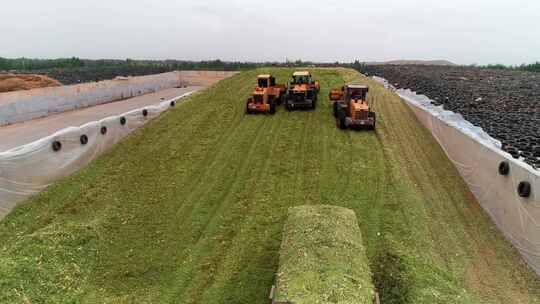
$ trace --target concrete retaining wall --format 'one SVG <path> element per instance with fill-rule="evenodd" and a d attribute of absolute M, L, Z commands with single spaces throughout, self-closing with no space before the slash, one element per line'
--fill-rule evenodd
<path fill-rule="evenodd" d="M 0 94 L 0 125 L 15 123 L 46 116 L 52 113 L 57 113 L 66 111 L 110 102 L 154 92 L 180 85 L 180 76 L 179 72 L 170 72 L 161 74 L 137 77 L 133 77 L 67 86 L 35 89 L 26 91 L 19 91 L 4 93 Z"/>
<path fill-rule="evenodd" d="M 181 96 L 139 109 L 132 110 L 122 114 L 108 117 L 98 121 L 89 122 L 79 127 L 69 127 L 61 130 L 51 135 L 31 143 L 0 153 L 0 220 L 21 202 L 33 195 L 38 193 L 56 181 L 72 174 L 83 168 L 100 155 L 111 148 L 123 138 L 152 119 L 158 116 L 163 112 L 173 107 L 182 98 L 192 93 L 188 93 Z M 82 141 L 81 136 L 86 137 L 86 143 Z M 55 150 L 54 142 L 58 145 Z"/>
<path fill-rule="evenodd" d="M 133 77 L 67 86 L 35 89 L 32 90 L 0 93 L 0 126 L 25 121 L 66 111 L 110 102 L 154 92 L 183 85 L 192 85 L 205 86 L 210 85 L 233 74 L 232 72 L 206 71 L 176 71 L 167 73 L 137 77 Z"/>

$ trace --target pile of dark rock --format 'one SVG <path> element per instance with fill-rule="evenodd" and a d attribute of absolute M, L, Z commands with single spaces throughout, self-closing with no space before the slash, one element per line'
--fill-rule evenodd
<path fill-rule="evenodd" d="M 434 100 L 436 105 L 443 105 L 444 109 L 459 113 L 467 120 L 473 124 L 480 127 L 491 136 L 501 141 L 503 150 L 508 152 L 515 158 L 522 158 L 533 167 L 540 168 L 540 73 L 533 73 L 517 71 L 484 69 L 471 67 L 451 66 L 390 65 L 368 65 L 362 72 L 371 76 L 376 75 L 384 78 L 397 88 L 411 89 L 418 94 L 423 94 Z"/>

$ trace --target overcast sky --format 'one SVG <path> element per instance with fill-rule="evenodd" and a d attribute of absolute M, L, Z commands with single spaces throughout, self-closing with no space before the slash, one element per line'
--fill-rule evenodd
<path fill-rule="evenodd" d="M 186 1 L 181 0 L 33 0 L 5 1 L 0 7 L 0 57 L 28 57 L 51 58 L 76 56 L 84 58 L 183 59 L 197 60 L 214 59 L 249 61 L 279 61 L 300 59 L 326 62 L 359 60 L 366 61 L 401 59 L 446 59 L 460 64 L 491 63 L 519 64 L 526 62 L 540 61 L 540 0 L 455 0 L 445 1 L 423 0 L 387 0 L 383 1 L 345 0 L 334 1 L 232 0 L 223 1 L 211 0 Z"/>

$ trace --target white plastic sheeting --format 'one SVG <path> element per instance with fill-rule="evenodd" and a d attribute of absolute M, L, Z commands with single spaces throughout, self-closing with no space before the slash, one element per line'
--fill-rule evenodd
<path fill-rule="evenodd" d="M 540 277 L 540 172 L 530 166 L 519 159 L 515 159 L 509 154 L 500 149 L 501 143 L 487 134 L 482 129 L 471 124 L 460 115 L 453 112 L 444 110 L 441 106 L 434 106 L 429 98 L 423 95 L 419 95 L 409 90 L 395 90 L 382 78 L 374 77 L 375 80 L 394 90 L 411 108 L 419 120 L 433 135 L 457 169 L 482 207 L 486 210 L 498 227 L 520 252 L 527 262 L 536 272 Z M 518 184 L 523 181 L 530 182 L 532 189 L 530 197 L 526 198 L 520 197 L 517 192 Z M 499 175 L 498 170 L 499 164 L 503 161 L 507 161 L 510 165 L 510 172 L 507 176 Z"/>
<path fill-rule="evenodd" d="M 171 102 L 187 96 L 194 92 L 190 92 L 181 96 L 150 106 L 130 111 L 123 114 L 88 123 L 79 127 L 71 127 L 63 129 L 49 136 L 28 144 L 0 153 L 0 220 L 4 217 L 20 202 L 41 191 L 54 182 L 83 168 L 99 155 L 106 151 L 131 132 L 171 107 Z M 54 141 L 60 142 L 62 148 L 58 151 L 54 151 L 52 147 Z M 84 146 L 81 142 L 81 135 L 86 135 L 89 140 Z M 123 126 L 120 121 L 123 116 L 127 120 Z M 106 127 L 106 134 L 101 133 L 102 127 Z M 147 116 L 143 116 L 143 109 L 147 109 Z"/>
<path fill-rule="evenodd" d="M 151 93 L 165 89 L 172 88 L 181 85 L 181 72 L 177 71 L 152 75 L 122 78 L 111 80 L 56 87 L 40 88 L 35 89 L 0 93 L 0 125 L 10 124 L 47 116 L 53 113 L 58 113 L 70 110 L 87 107 Z M 196 79 L 197 73 L 192 78 Z"/>

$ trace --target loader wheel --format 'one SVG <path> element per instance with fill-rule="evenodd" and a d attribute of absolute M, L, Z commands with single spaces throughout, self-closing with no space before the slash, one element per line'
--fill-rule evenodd
<path fill-rule="evenodd" d="M 273 99 L 270 103 L 270 108 L 269 113 L 273 115 L 276 113 L 276 105 L 274 100 Z"/>
<path fill-rule="evenodd" d="M 245 113 L 247 114 L 251 114 L 251 110 L 249 108 L 249 101 L 246 102 L 246 106 Z"/>
<path fill-rule="evenodd" d="M 369 127 L 369 130 L 375 130 L 376 124 L 376 113 L 374 112 L 369 112 L 369 114 L 368 115 L 373 118 L 373 125 Z"/>
<path fill-rule="evenodd" d="M 338 113 L 337 122 L 338 128 L 343 130 L 346 129 L 347 129 L 346 120 L 346 115 L 344 111 L 343 110 L 339 110 Z"/>
<path fill-rule="evenodd" d="M 285 100 L 285 95 L 281 95 L 278 100 L 278 105 L 284 104 Z"/>
<path fill-rule="evenodd" d="M 285 107 L 288 111 L 292 111 L 292 108 L 289 101 L 286 101 L 285 103 Z"/>
<path fill-rule="evenodd" d="M 337 118 L 338 112 L 338 104 L 339 103 L 335 102 L 333 104 L 333 114 L 335 118 Z"/>

